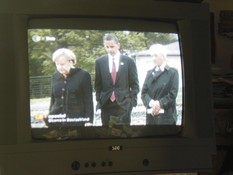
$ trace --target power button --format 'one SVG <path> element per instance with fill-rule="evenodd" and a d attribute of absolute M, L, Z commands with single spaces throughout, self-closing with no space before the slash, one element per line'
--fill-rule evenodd
<path fill-rule="evenodd" d="M 80 163 L 77 161 L 73 161 L 71 164 L 71 168 L 74 170 L 79 170 L 80 167 Z"/>

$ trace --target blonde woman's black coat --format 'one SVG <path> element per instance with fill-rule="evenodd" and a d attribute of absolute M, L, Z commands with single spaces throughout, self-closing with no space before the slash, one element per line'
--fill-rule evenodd
<path fill-rule="evenodd" d="M 52 89 L 51 95 L 50 112 L 49 110 L 50 115 L 59 114 L 66 114 L 67 118 L 83 118 L 86 122 L 92 122 L 93 120 L 93 105 L 92 88 L 91 77 L 89 73 L 80 68 L 72 68 L 69 75 L 66 78 L 61 74 L 58 71 L 53 74 L 51 83 Z M 86 119 L 90 118 L 89 119 L 88 121 L 85 120 Z M 82 120 L 79 121 L 82 123 Z"/>

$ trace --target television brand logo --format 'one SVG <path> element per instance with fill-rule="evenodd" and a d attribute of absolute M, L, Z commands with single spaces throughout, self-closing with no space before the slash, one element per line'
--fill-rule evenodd
<path fill-rule="evenodd" d="M 109 149 L 111 151 L 122 151 L 123 149 L 124 148 L 120 145 L 112 145 L 114 146 L 110 146 Z"/>

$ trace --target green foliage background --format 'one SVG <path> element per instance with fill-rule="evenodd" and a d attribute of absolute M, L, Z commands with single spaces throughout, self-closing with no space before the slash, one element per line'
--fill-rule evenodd
<path fill-rule="evenodd" d="M 86 70 L 91 74 L 94 75 L 94 66 L 96 58 L 106 53 L 103 46 L 102 38 L 105 33 L 115 33 L 118 37 L 120 41 L 121 45 L 121 52 L 125 54 L 130 54 L 141 51 L 146 50 L 153 44 L 158 43 L 164 44 L 168 44 L 176 41 L 177 39 L 174 34 L 152 33 L 135 32 L 121 31 L 111 31 L 89 30 L 78 30 L 56 29 L 29 29 L 28 32 L 28 38 L 29 60 L 29 72 L 30 76 L 38 76 L 51 75 L 55 70 L 55 66 L 51 58 L 53 52 L 59 48 L 69 48 L 76 54 L 77 58 L 77 67 L 80 67 Z M 31 39 L 36 36 L 40 36 L 40 41 L 36 42 Z M 46 38 L 49 37 L 54 37 L 56 41 L 47 41 Z"/>

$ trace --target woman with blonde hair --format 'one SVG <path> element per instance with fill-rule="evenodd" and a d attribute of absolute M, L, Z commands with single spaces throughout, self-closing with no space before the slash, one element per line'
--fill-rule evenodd
<path fill-rule="evenodd" d="M 75 54 L 70 50 L 66 48 L 61 48 L 53 52 L 52 59 L 56 66 L 56 72 L 53 74 L 51 82 L 52 89 L 51 96 L 51 101 L 49 111 L 48 122 L 47 122 L 49 126 L 57 125 L 72 126 L 84 126 L 93 122 L 93 104 L 92 89 L 91 78 L 90 74 L 86 71 L 78 67 L 74 67 L 77 62 Z"/>

